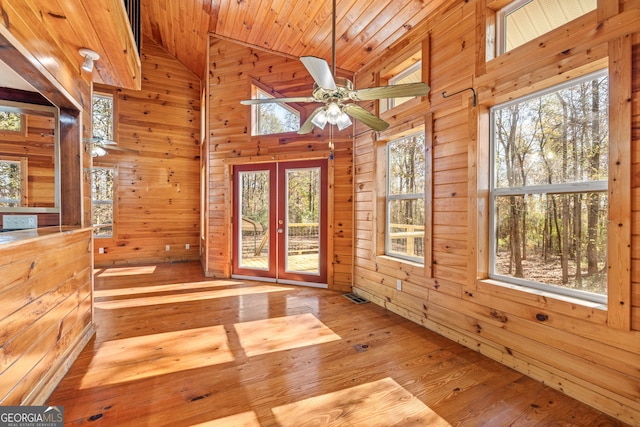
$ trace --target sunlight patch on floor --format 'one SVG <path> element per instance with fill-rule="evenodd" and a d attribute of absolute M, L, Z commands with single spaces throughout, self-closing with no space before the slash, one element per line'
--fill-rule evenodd
<path fill-rule="evenodd" d="M 216 365 L 233 361 L 234 357 L 230 349 L 224 325 L 176 331 L 109 341 L 100 344 L 81 382 L 81 389 L 133 381 L 145 378 L 155 377 L 176 372 Z"/>
<path fill-rule="evenodd" d="M 243 296 L 258 294 L 263 294 L 273 292 L 287 291 L 291 289 L 289 288 L 267 285 L 262 285 L 258 286 L 224 289 L 215 289 L 196 292 L 171 294 L 167 295 L 158 295 L 145 297 L 121 299 L 108 301 L 99 301 L 94 303 L 95 309 L 119 309 L 150 306 L 154 305 L 183 303 L 193 301 Z"/>
<path fill-rule="evenodd" d="M 227 286 L 242 285 L 247 285 L 243 282 L 235 281 L 211 280 L 213 281 L 178 283 L 159 285 L 122 288 L 95 290 L 94 293 L 95 298 L 113 297 L 155 293 L 164 292 L 170 292 L 196 289 L 219 288 Z"/>
<path fill-rule="evenodd" d="M 279 351 L 320 344 L 342 339 L 319 320 L 311 313 L 297 315 L 239 323 L 234 325 L 245 353 L 249 357 Z"/>
<path fill-rule="evenodd" d="M 346 427 L 357 426 L 379 427 L 396 426 L 415 426 L 450 427 L 449 423 L 434 412 L 425 404 L 389 377 L 384 379 L 311 398 L 271 409 L 279 425 L 284 426 L 342 426 Z"/>
<path fill-rule="evenodd" d="M 114 267 L 101 269 L 97 269 L 96 276 L 101 277 L 128 276 L 137 275 L 142 275 L 153 274 L 156 269 L 156 265 L 150 265 L 148 266 L 120 267 Z"/>
<path fill-rule="evenodd" d="M 233 427 L 261 427 L 255 412 L 249 411 L 250 412 L 245 412 L 210 421 L 192 425 L 189 427 Z"/>

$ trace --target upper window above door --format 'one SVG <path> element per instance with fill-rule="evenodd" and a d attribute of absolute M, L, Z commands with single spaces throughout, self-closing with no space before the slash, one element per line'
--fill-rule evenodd
<path fill-rule="evenodd" d="M 496 54 L 500 55 L 528 42 L 565 24 L 597 8 L 597 0 L 515 0 L 496 12 Z"/>
<path fill-rule="evenodd" d="M 287 104 L 281 103 L 266 103 L 251 106 L 252 124 L 252 135 L 266 135 L 289 132 L 294 132 L 300 129 L 300 112 Z M 275 97 L 254 85 L 252 88 L 252 99 L 269 99 Z"/>

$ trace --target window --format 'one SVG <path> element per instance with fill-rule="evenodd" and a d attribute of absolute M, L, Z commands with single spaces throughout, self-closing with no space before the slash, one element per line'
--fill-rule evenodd
<path fill-rule="evenodd" d="M 21 158 L 19 159 L 0 159 L 0 207 L 19 207 L 27 205 L 26 201 L 27 197 L 26 189 L 27 181 L 27 158 Z"/>
<path fill-rule="evenodd" d="M 115 180 L 116 170 L 112 167 L 93 167 L 92 172 L 92 182 L 91 186 L 92 202 L 92 223 L 94 227 L 94 237 L 101 238 L 113 237 Z M 114 99 L 111 94 L 95 93 L 93 97 L 92 108 L 92 133 L 94 137 L 107 140 L 114 140 Z M 107 153 L 100 145 L 93 145 L 92 150 L 92 157 L 101 156 Z"/>
<path fill-rule="evenodd" d="M 500 10 L 497 15 L 498 54 L 502 54 L 579 17 L 590 11 L 595 10 L 597 6 L 597 0 L 516 0 Z"/>
<path fill-rule="evenodd" d="M 491 217 L 491 250 L 490 277 L 513 283 L 597 302 L 606 302 L 607 286 L 606 261 L 607 257 L 608 153 L 608 77 L 604 70 L 493 108 L 491 112 L 492 148 Z"/>
<path fill-rule="evenodd" d="M 264 104 L 252 105 L 252 116 L 253 120 L 252 135 L 265 135 L 288 132 L 293 132 L 299 130 L 300 126 L 300 112 L 285 103 L 266 103 Z M 253 99 L 270 99 L 275 97 L 255 86 L 253 88 L 254 94 Z"/>
<path fill-rule="evenodd" d="M 114 201 L 114 182 L 115 168 L 108 168 L 97 167 L 92 169 L 92 223 L 94 227 L 94 237 L 104 238 L 113 236 Z"/>
<path fill-rule="evenodd" d="M 424 200 L 425 178 L 425 136 L 423 132 L 394 140 L 389 143 L 387 149 L 386 233 L 385 254 L 417 262 L 424 263 L 425 204 Z"/>
<path fill-rule="evenodd" d="M 422 62 L 418 61 L 404 70 L 394 77 L 389 78 L 388 83 L 390 85 L 404 84 L 420 82 L 422 81 Z M 398 106 L 416 97 L 404 97 L 402 98 L 387 98 L 387 110 Z"/>
<path fill-rule="evenodd" d="M 24 116 L 19 113 L 7 111 L 0 111 L 0 132 L 4 132 L 17 133 L 24 134 L 26 130 L 24 124 Z"/>
<path fill-rule="evenodd" d="M 114 100 L 111 94 L 94 93 L 93 97 L 92 110 L 92 135 L 95 137 L 106 140 L 114 140 Z"/>

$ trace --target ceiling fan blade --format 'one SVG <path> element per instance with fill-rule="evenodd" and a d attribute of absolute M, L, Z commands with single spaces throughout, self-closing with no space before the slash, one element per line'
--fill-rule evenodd
<path fill-rule="evenodd" d="M 253 105 L 271 103 L 297 103 L 320 102 L 313 97 L 292 97 L 288 98 L 277 98 L 255 99 L 248 99 L 240 101 L 241 104 L 246 105 Z"/>
<path fill-rule="evenodd" d="M 325 108 L 326 107 L 322 106 L 314 110 L 297 132 L 299 134 L 306 134 L 310 133 L 313 129 L 315 125 L 311 122 L 317 114 Z"/>
<path fill-rule="evenodd" d="M 321 88 L 331 90 L 337 89 L 333 75 L 327 62 L 323 59 L 311 56 L 302 56 L 300 59 L 316 83 Z"/>
<path fill-rule="evenodd" d="M 343 111 L 350 116 L 360 121 L 371 128 L 376 131 L 380 131 L 384 130 L 388 128 L 389 124 L 376 116 L 357 104 L 350 103 L 343 106 Z"/>
<path fill-rule="evenodd" d="M 386 98 L 394 98 L 420 96 L 424 96 L 429 92 L 430 88 L 426 83 L 420 82 L 412 83 L 368 88 L 351 91 L 349 95 L 350 99 L 357 101 L 372 100 Z"/>

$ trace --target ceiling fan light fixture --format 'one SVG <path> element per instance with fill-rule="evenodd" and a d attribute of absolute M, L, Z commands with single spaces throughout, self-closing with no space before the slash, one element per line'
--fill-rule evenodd
<path fill-rule="evenodd" d="M 315 116 L 311 121 L 315 126 L 321 129 L 324 129 L 327 123 L 328 119 L 325 109 L 321 109 Z"/>
<path fill-rule="evenodd" d="M 336 123 L 336 124 L 339 130 L 343 130 L 352 125 L 352 122 L 347 114 L 343 112 L 342 111 L 340 115 Z"/>
<path fill-rule="evenodd" d="M 326 114 L 328 122 L 333 125 L 337 124 L 338 120 L 339 120 L 341 115 L 343 114 L 339 106 L 335 103 L 329 103 L 326 109 Z"/>

